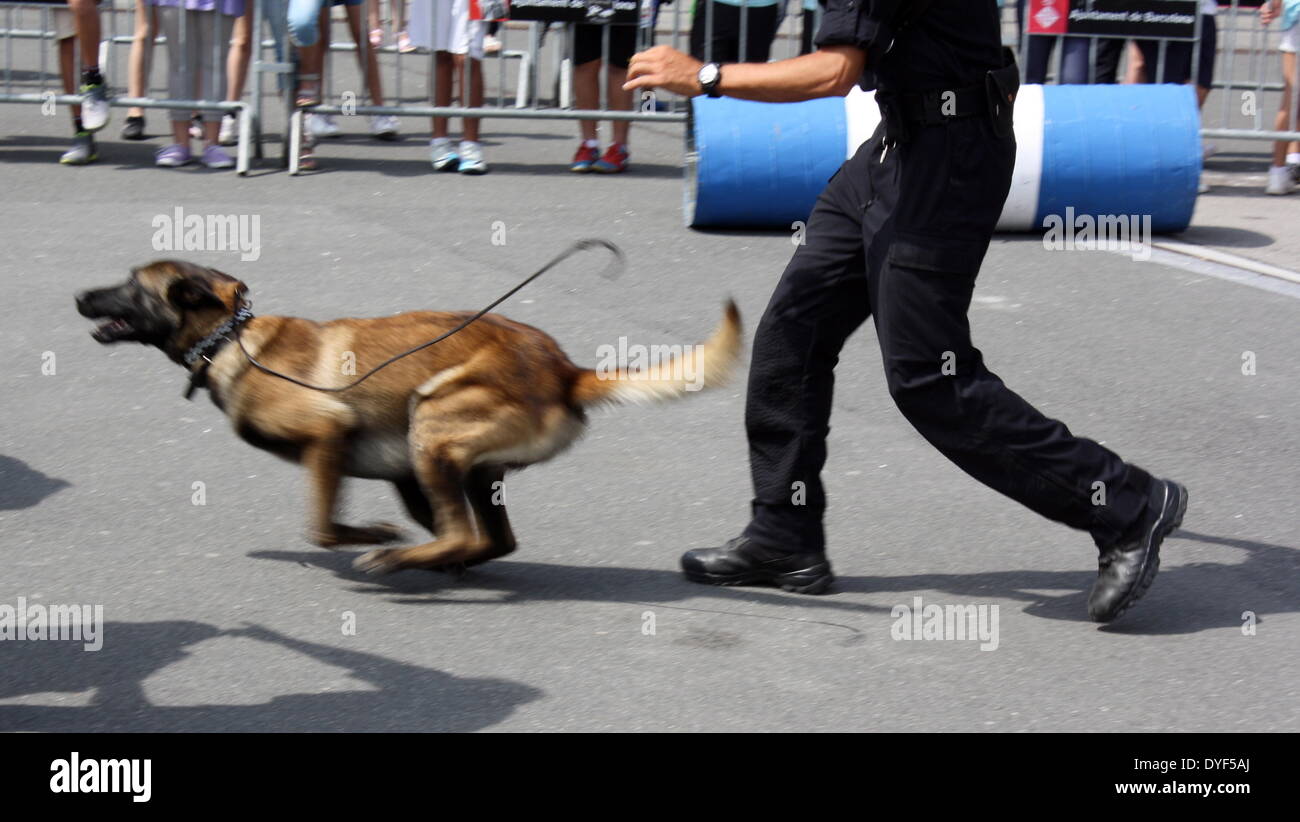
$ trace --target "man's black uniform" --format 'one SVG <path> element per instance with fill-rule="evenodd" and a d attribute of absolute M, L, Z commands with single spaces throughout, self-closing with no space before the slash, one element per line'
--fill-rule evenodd
<path fill-rule="evenodd" d="M 971 341 L 967 312 L 978 272 L 1009 189 L 1016 151 L 1010 116 L 1016 85 L 1014 64 L 1001 46 L 999 14 L 995 0 L 934 0 L 915 21 L 902 20 L 912 4 L 871 0 L 829 0 L 816 43 L 855 46 L 868 55 L 861 86 L 876 89 L 884 120 L 878 130 L 831 179 L 811 214 L 804 239 L 778 284 L 755 335 L 745 414 L 755 495 L 745 535 L 722 548 L 688 551 L 682 566 L 693 580 L 725 584 L 766 580 L 809 592 L 825 589 L 831 579 L 828 562 L 782 559 L 789 552 L 818 555 L 824 550 L 823 516 L 826 500 L 819 476 L 826 457 L 834 368 L 845 339 L 870 316 L 875 322 L 889 390 L 901 411 L 926 439 L 971 476 L 1047 517 L 1090 532 L 1103 552 L 1135 538 L 1172 493 L 1175 511 L 1165 513 L 1155 529 L 1167 534 L 1186 499 L 1092 440 L 1075 437 L 1063 424 L 1042 415 L 989 371 Z M 1095 504 L 1098 488 L 1104 488 L 1104 504 Z"/>

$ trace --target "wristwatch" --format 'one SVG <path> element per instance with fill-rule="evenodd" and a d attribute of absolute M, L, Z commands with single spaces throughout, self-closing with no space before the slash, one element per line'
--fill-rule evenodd
<path fill-rule="evenodd" d="M 716 62 L 703 65 L 698 72 L 697 77 L 704 94 L 711 98 L 716 98 L 722 96 L 717 87 L 720 81 L 720 65 Z"/>

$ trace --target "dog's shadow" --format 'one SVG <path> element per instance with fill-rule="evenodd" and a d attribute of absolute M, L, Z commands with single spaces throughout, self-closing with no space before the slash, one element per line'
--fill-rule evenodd
<path fill-rule="evenodd" d="M 833 594 L 896 593 L 900 603 L 910 602 L 911 592 L 938 591 L 961 597 L 1007 599 L 1025 603 L 1024 614 L 1047 619 L 1087 623 L 1086 597 L 1096 575 L 1093 570 L 1065 571 L 1010 570 L 971 574 L 923 574 L 900 576 L 839 576 L 830 596 L 800 596 L 762 587 L 722 588 L 689 583 L 673 570 L 535 563 L 506 558 L 471 569 L 461 578 L 416 569 L 376 577 L 351 568 L 355 553 L 314 551 L 255 551 L 248 557 L 296 563 L 304 567 L 328 570 L 340 578 L 357 584 L 355 592 L 396 594 L 392 601 L 403 604 L 502 604 L 543 601 L 577 601 L 640 604 L 664 604 L 687 601 L 697 604 L 702 597 L 738 603 L 796 606 L 864 615 L 888 613 L 891 608 Z M 1176 553 L 1178 540 L 1192 540 L 1244 550 L 1241 563 L 1207 562 L 1165 568 L 1143 604 L 1104 630 L 1137 635 L 1184 634 L 1243 625 L 1245 611 L 1250 611 L 1261 624 L 1265 615 L 1300 611 L 1296 580 L 1300 578 L 1300 550 L 1286 546 L 1179 531 L 1166 540 L 1162 553 L 1166 558 Z"/>
<path fill-rule="evenodd" d="M 463 677 L 363 651 L 306 641 L 254 624 L 228 631 L 194 620 L 138 623 L 109 622 L 101 626 L 102 648 L 88 654 L 80 641 L 0 641 L 0 699 L 7 700 L 29 695 L 90 693 L 86 705 L 0 704 L 0 730 L 35 732 L 226 732 L 413 731 L 468 732 L 490 727 L 510 717 L 519 707 L 542 697 L 544 692 L 523 683 L 496 678 Z M 268 643 L 318 663 L 342 669 L 369 688 L 286 693 L 257 704 L 157 704 L 149 699 L 145 685 L 148 678 L 189 656 L 200 643 L 227 637 Z M 287 680 L 294 687 L 312 689 L 315 683 Z"/>

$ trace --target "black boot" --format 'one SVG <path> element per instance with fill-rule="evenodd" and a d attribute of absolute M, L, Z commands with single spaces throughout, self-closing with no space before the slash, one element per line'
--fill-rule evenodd
<path fill-rule="evenodd" d="M 1187 506 L 1188 492 L 1184 486 L 1169 480 L 1154 480 L 1147 512 L 1133 533 L 1101 551 L 1098 578 L 1089 596 L 1088 605 L 1092 620 L 1099 622 L 1108 622 L 1118 617 L 1130 606 L 1144 595 L 1151 585 L 1159 568 L 1159 549 L 1163 538 L 1180 526 Z"/>
<path fill-rule="evenodd" d="M 764 583 L 775 585 L 785 590 L 798 593 L 817 594 L 826 591 L 834 580 L 830 565 L 823 552 L 791 553 L 763 546 L 744 536 L 730 540 L 722 547 L 689 550 L 683 556 L 681 562 L 683 571 L 687 579 L 694 582 L 717 585 L 737 585 Z"/>

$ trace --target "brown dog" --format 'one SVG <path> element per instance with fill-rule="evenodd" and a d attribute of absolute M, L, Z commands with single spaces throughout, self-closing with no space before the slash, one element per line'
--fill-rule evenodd
<path fill-rule="evenodd" d="M 220 271 L 167 259 L 136 268 L 125 284 L 81 293 L 76 304 L 82 316 L 105 320 L 91 334 L 100 344 L 134 341 L 157 347 L 191 372 L 193 384 L 207 387 L 215 404 L 228 415 L 237 434 L 250 444 L 304 465 L 310 475 L 312 511 L 308 535 L 317 545 L 378 544 L 400 538 L 399 530 L 383 523 L 358 528 L 333 521 L 342 476 L 383 479 L 393 482 L 410 516 L 436 535 L 436 540 L 412 547 L 373 550 L 356 560 L 357 567 L 376 572 L 412 567 L 439 568 L 478 563 L 513 552 L 516 544 L 499 491 L 505 471 L 544 461 L 562 452 L 583 433 L 586 409 L 598 404 L 657 400 L 681 396 L 694 386 L 683 374 L 699 374 L 701 386 L 721 383 L 737 359 L 742 335 L 738 310 L 729 301 L 722 324 L 709 341 L 678 357 L 633 372 L 619 368 L 602 373 L 574 365 L 551 337 L 536 329 L 490 313 L 442 342 L 399 360 L 353 388 L 332 394 L 303 387 L 255 369 L 232 339 L 237 332 L 249 353 L 267 367 L 316 386 L 341 387 L 391 357 L 455 327 L 472 314 L 457 312 L 414 312 L 374 319 L 341 319 L 324 323 L 274 315 L 248 319 L 235 331 L 247 286 Z"/>

